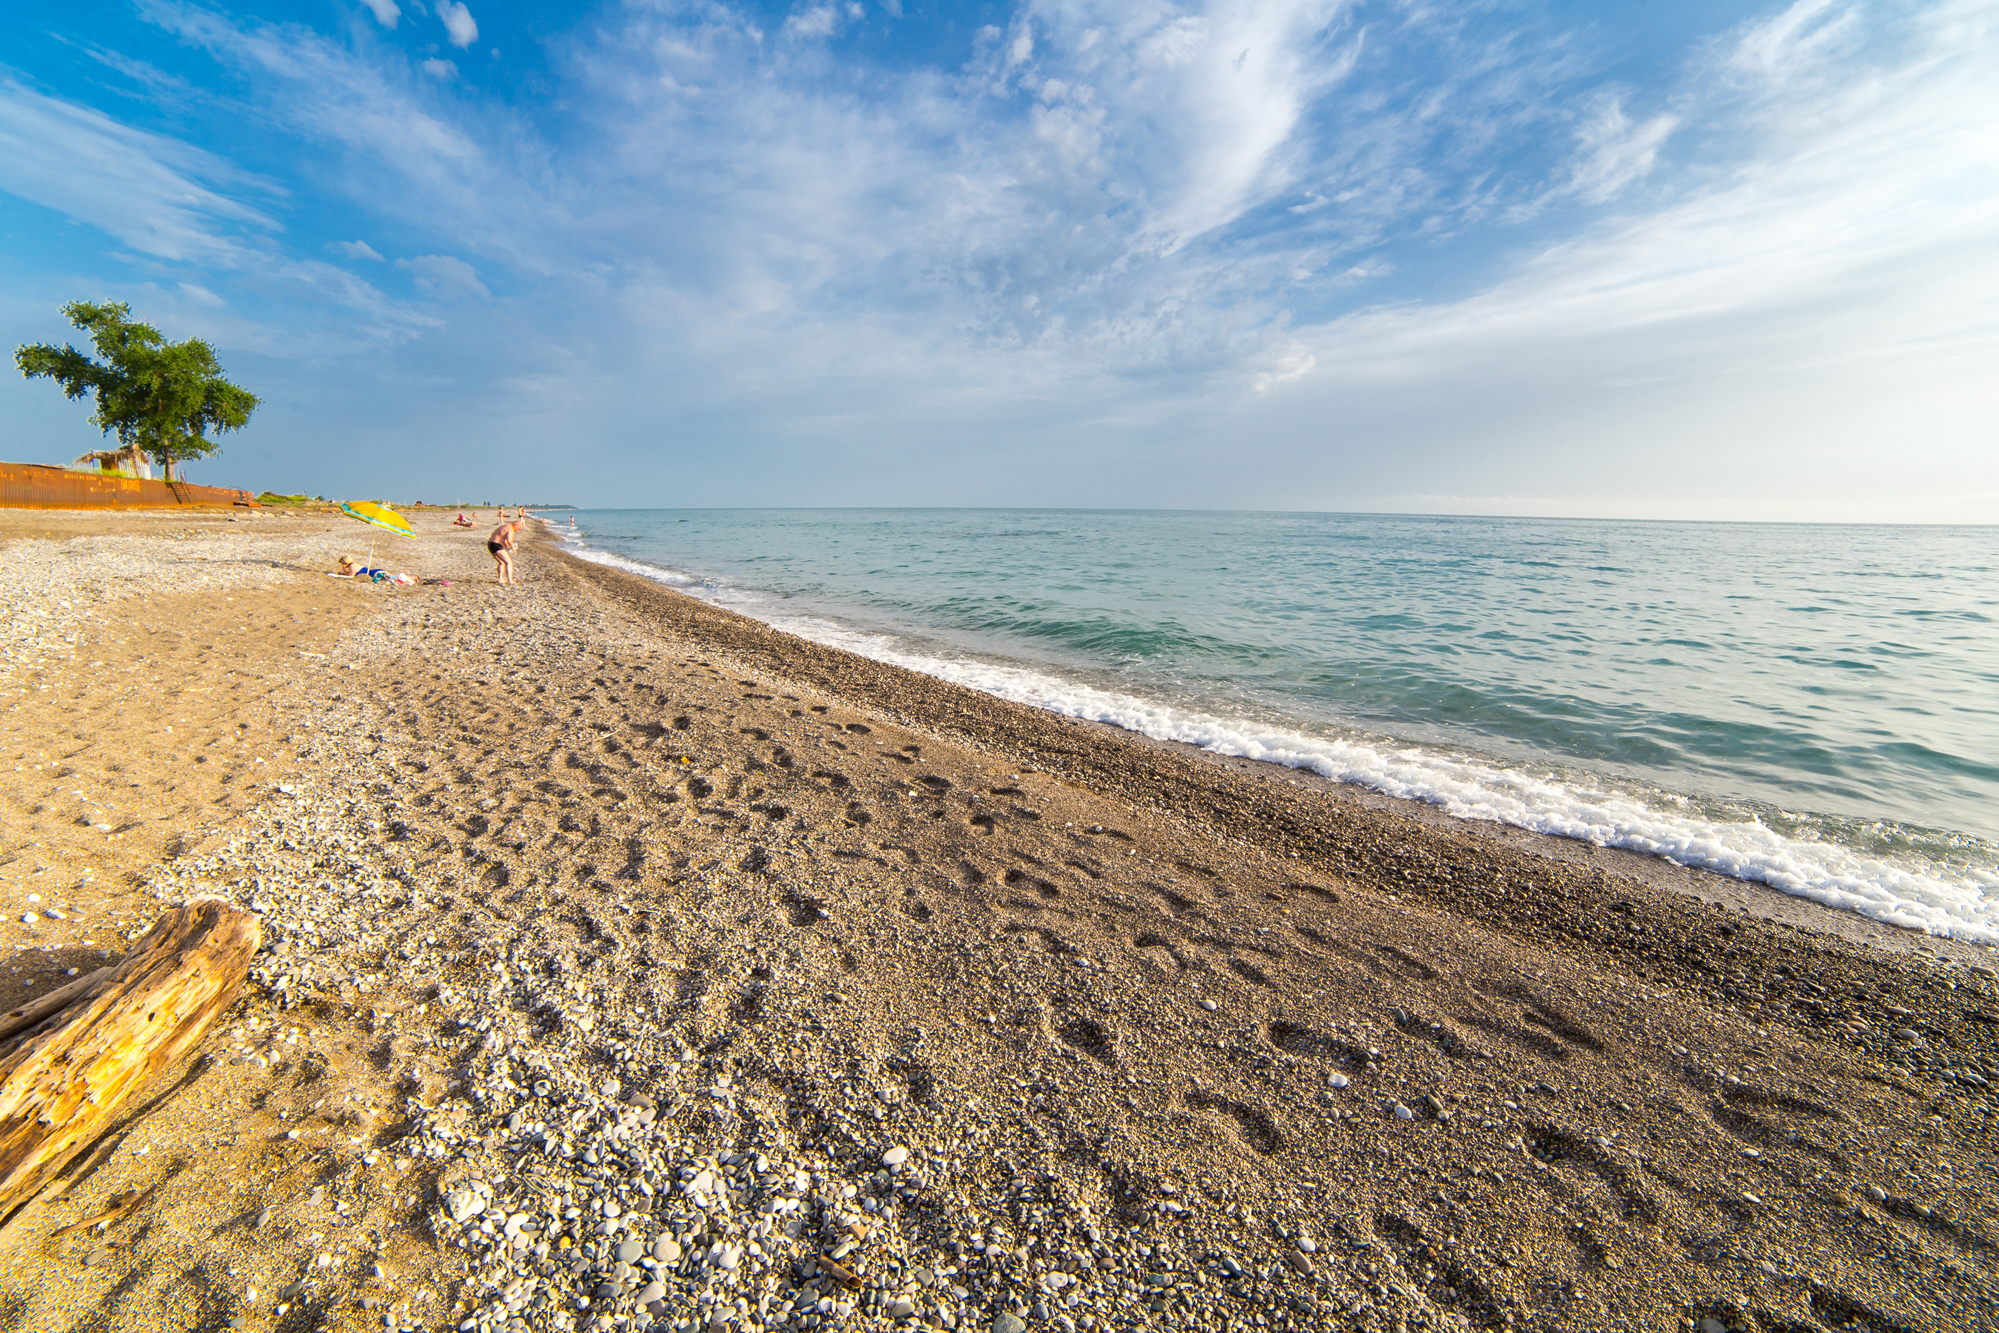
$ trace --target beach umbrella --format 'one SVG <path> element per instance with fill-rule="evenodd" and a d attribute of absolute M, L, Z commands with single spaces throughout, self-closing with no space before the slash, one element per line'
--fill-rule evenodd
<path fill-rule="evenodd" d="M 376 503 L 363 501 L 350 503 L 343 502 L 341 506 L 342 511 L 352 517 L 361 521 L 408 538 L 414 538 L 415 534 L 406 520 L 394 511 Z"/>
<path fill-rule="evenodd" d="M 406 519 L 394 511 L 376 503 L 364 501 L 341 504 L 341 510 L 349 516 L 375 527 L 392 532 L 407 538 L 414 539 L 415 535 Z M 370 566 L 373 562 L 372 535 L 367 560 Z"/>

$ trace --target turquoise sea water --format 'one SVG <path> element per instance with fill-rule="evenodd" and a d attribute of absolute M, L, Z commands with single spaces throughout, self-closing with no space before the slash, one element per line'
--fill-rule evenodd
<path fill-rule="evenodd" d="M 579 553 L 626 566 L 794 632 L 1037 706 L 1318 772 L 1469 815 L 1666 855 L 1929 932 L 1999 943 L 1999 529 L 1691 524 L 1254 513 L 971 510 L 586 511 L 576 515 Z"/>

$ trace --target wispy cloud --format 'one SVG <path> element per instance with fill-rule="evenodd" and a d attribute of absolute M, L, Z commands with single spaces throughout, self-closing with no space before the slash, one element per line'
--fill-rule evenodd
<path fill-rule="evenodd" d="M 398 25 L 400 10 L 396 0 L 362 0 L 366 7 L 380 24 L 386 28 L 393 29 Z"/>
<path fill-rule="evenodd" d="M 241 87 L 242 115 L 309 153 L 311 184 L 393 255 L 416 295 L 396 303 L 338 265 L 291 257 L 283 194 L 221 159 L 11 85 L 1 89 L 0 178 L 28 198 L 55 197 L 59 149 L 13 152 L 14 141 L 70 137 L 112 162 L 98 195 L 55 204 L 144 253 L 224 270 L 254 253 L 263 286 L 354 311 L 367 327 L 428 331 L 430 355 L 462 361 L 509 395 L 508 421 L 567 412 L 602 439 L 654 440 L 663 402 L 684 422 L 830 444 L 851 457 L 886 441 L 993 437 L 1177 451 L 1191 477 L 1249 413 L 1276 476 L 1333 467 L 1327 422 L 1375 421 L 1383 438 L 1441 440 L 1557 422 L 1566 439 L 1594 438 L 1610 405 L 1662 394 L 1755 419 L 1777 386 L 1926 355 L 1942 368 L 1989 351 L 1992 261 L 1977 248 L 1995 222 L 1994 0 L 1877 6 L 1809 0 L 1764 13 L 1687 51 L 1669 74 L 1610 74 L 1601 43 L 1531 8 L 1389 4 L 1374 0 L 1022 0 L 950 68 L 877 59 L 867 41 L 893 7 L 803 3 L 781 21 L 719 0 L 634 0 L 549 43 L 545 91 L 512 102 L 362 21 L 337 34 L 245 20 L 172 0 L 144 0 L 153 22 L 215 59 Z M 310 253 L 381 264 L 374 246 L 319 235 Z M 477 36 L 469 9 L 434 9 L 459 47 Z M 192 273 L 185 281 L 239 304 L 230 285 Z"/>
<path fill-rule="evenodd" d="M 410 271 L 421 289 L 434 294 L 451 298 L 470 296 L 489 297 L 490 293 L 481 282 L 474 267 L 453 256 L 441 255 L 421 255 L 396 261 L 396 267 Z"/>
<path fill-rule="evenodd" d="M 1977 368 L 1999 359 L 1999 259 L 1989 244 L 1999 228 L 1999 94 L 1988 75 L 1996 44 L 1993 5 L 1939 5 L 1910 23 L 1872 32 L 1861 59 L 1853 10 L 1810 4 L 1732 32 L 1694 72 L 1683 101 L 1713 156 L 1676 166 L 1669 191 L 1522 258 L 1497 281 L 1463 298 L 1366 308 L 1297 333 L 1319 364 L 1288 400 L 1303 421 L 1335 404 L 1354 423 L 1379 428 L 1395 403 L 1409 439 L 1478 439 L 1460 466 L 1469 485 L 1516 484 L 1523 457 L 1579 493 L 1566 510 L 1603 508 L 1612 489 L 1644 493 L 1629 511 L 1730 517 L 1912 517 L 1968 517 L 1949 478 L 1992 477 L 1977 423 L 1999 412 L 1999 387 Z"/>
<path fill-rule="evenodd" d="M 1666 112 L 1635 122 L 1624 112 L 1622 98 L 1613 93 L 1602 94 L 1576 136 L 1580 153 L 1568 186 L 1588 202 L 1604 203 L 1649 174 L 1656 163 L 1660 149 L 1679 123 L 1678 117 Z"/>
<path fill-rule="evenodd" d="M 1345 346 L 1333 363 L 1415 356 L 1453 345 L 1514 351 L 1524 338 L 1577 339 L 1762 311 L 1779 316 L 1841 299 L 1849 283 L 1889 283 L 1991 230 L 1999 213 L 1999 91 L 1987 74 L 1994 33 L 1986 26 L 1968 46 L 1962 20 L 1997 13 L 1989 3 L 1941 7 L 1875 60 L 1836 63 L 1826 33 L 1847 31 L 1853 12 L 1808 0 L 1774 19 L 1746 25 L 1721 46 L 1709 68 L 1760 77 L 1711 91 L 1714 115 L 1737 135 L 1723 158 L 1688 165 L 1673 193 L 1522 259 L 1506 278 L 1465 299 L 1358 312 L 1324 327 Z M 1944 303 L 1969 330 L 1985 297 L 1974 281 Z M 1999 264 L 1987 261 L 1968 272 L 1999 276 Z M 1737 322 L 1742 337 L 1754 342 L 1756 324 Z M 1623 148 L 1612 155 L 1620 163 L 1638 156 Z"/>
<path fill-rule="evenodd" d="M 356 202 L 411 226 L 457 236 L 532 268 L 537 256 L 551 253 L 548 235 L 564 232 L 568 221 L 562 201 L 548 190 L 551 149 L 504 107 L 461 99 L 400 54 L 350 47 L 297 25 L 236 24 L 219 13 L 156 1 L 148 11 L 157 24 L 210 52 L 227 67 L 251 79 L 259 94 L 258 111 L 275 124 L 334 156 L 324 166 L 347 174 L 343 186 Z"/>
<path fill-rule="evenodd" d="M 405 340 L 437 322 L 335 266 L 288 254 L 280 216 L 292 201 L 287 189 L 178 140 L 126 126 L 96 112 L 0 78 L 0 188 L 94 227 L 153 264 L 181 266 L 251 286 L 261 302 L 277 302 L 295 317 L 307 310 L 339 309 L 351 320 L 334 329 L 288 330 L 243 321 L 231 326 L 249 345 L 325 350 Z M 165 290 L 197 314 L 227 305 L 212 277 L 174 280 Z"/>
<path fill-rule="evenodd" d="M 186 144 L 122 124 L 90 108 L 45 95 L 0 76 L 0 189 L 87 221 L 138 252 L 168 260 L 198 262 L 226 269 L 242 267 L 249 249 L 246 238 L 276 231 L 279 225 L 268 209 L 284 192 L 281 187 Z"/>

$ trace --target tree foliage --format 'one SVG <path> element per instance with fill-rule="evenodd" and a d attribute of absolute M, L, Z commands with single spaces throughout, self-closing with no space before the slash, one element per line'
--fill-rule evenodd
<path fill-rule="evenodd" d="M 73 302 L 63 311 L 75 326 L 90 333 L 99 360 L 69 345 L 31 344 L 17 349 L 16 363 L 27 378 L 48 377 L 57 381 L 71 400 L 96 394 L 93 425 L 162 464 L 170 481 L 175 461 L 212 454 L 219 445 L 210 435 L 242 428 L 261 399 L 222 377 L 212 346 L 198 338 L 170 344 L 154 327 L 131 319 L 128 304 Z"/>

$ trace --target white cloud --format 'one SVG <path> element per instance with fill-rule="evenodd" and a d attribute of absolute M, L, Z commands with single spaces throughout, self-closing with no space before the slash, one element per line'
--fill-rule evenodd
<path fill-rule="evenodd" d="M 454 78 L 458 72 L 455 62 L 439 58 L 428 58 L 420 63 L 420 68 L 425 74 L 435 78 L 444 79 Z"/>
<path fill-rule="evenodd" d="M 455 257 L 443 255 L 422 255 L 396 261 L 396 268 L 410 270 L 419 289 L 444 297 L 480 296 L 489 297 L 490 293 L 480 280 L 473 266 Z"/>
<path fill-rule="evenodd" d="M 223 308 L 227 303 L 223 298 L 212 291 L 198 284 L 182 282 L 177 285 L 179 291 L 185 296 L 198 304 L 213 308 Z"/>
<path fill-rule="evenodd" d="M 797 12 L 787 18 L 781 29 L 781 35 L 797 39 L 812 39 L 829 37 L 837 30 L 839 14 L 835 7 L 829 4 L 817 6 Z"/>
<path fill-rule="evenodd" d="M 1348 55 L 1326 57 L 1321 45 L 1337 34 L 1349 6 L 1341 0 L 1218 0 L 1186 15 L 1157 2 L 1133 6 L 1114 0 L 1045 0 L 1032 6 L 1004 50 L 1007 67 L 1027 67 L 1023 83 L 1059 79 L 1066 104 L 1109 108 L 1104 127 L 1105 167 L 1116 172 L 1125 188 L 1137 187 L 1149 243 L 1169 250 L 1228 224 L 1293 182 L 1297 166 L 1295 134 L 1308 105 L 1341 80 L 1351 67 Z"/>
<path fill-rule="evenodd" d="M 1302 378 L 1316 367 L 1316 358 L 1304 344 L 1293 340 L 1278 351 L 1270 368 L 1255 375 L 1253 383 L 1254 391 L 1259 394 L 1267 393 L 1270 389 Z"/>
<path fill-rule="evenodd" d="M 387 28 L 394 29 L 398 24 L 400 13 L 399 7 L 395 0 L 362 0 L 378 22 Z"/>
<path fill-rule="evenodd" d="M 450 42 L 460 48 L 469 47 L 478 37 L 478 28 L 467 5 L 459 0 L 438 0 L 436 11 L 446 29 Z"/>
<path fill-rule="evenodd" d="M 363 240 L 329 242 L 327 246 L 328 250 L 354 260 L 365 260 L 375 262 L 383 262 L 383 256 Z"/>

